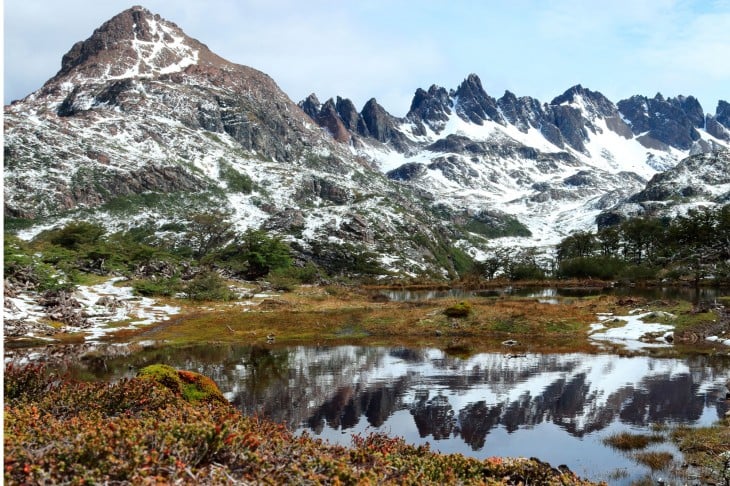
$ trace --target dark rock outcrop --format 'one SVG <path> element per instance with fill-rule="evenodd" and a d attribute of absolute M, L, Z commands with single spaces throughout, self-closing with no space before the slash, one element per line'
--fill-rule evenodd
<path fill-rule="evenodd" d="M 497 101 L 486 93 L 482 86 L 480 78 L 475 74 L 471 74 L 462 82 L 453 95 L 456 99 L 456 113 L 463 119 L 482 126 L 485 120 L 490 120 L 500 123 L 505 123 L 499 112 Z"/>
<path fill-rule="evenodd" d="M 652 140 L 683 150 L 689 150 L 701 137 L 695 128 L 704 126 L 704 115 L 698 101 L 693 97 L 682 97 L 665 99 L 661 94 L 657 94 L 653 99 L 638 95 L 618 102 L 618 107 L 622 115 L 629 121 L 632 131 L 636 135 L 648 132 L 642 140 L 645 146 L 656 149 L 656 144 Z"/>
<path fill-rule="evenodd" d="M 722 125 L 726 128 L 730 130 L 730 103 L 724 100 L 720 100 L 716 109 L 715 119 Z"/>
<path fill-rule="evenodd" d="M 331 98 L 325 102 L 316 118 L 316 122 L 321 126 L 327 129 L 334 139 L 344 143 L 349 142 L 350 138 L 350 133 L 340 117 L 336 108 L 334 102 Z"/>
<path fill-rule="evenodd" d="M 312 120 L 316 121 L 317 118 L 321 109 L 321 104 L 316 95 L 312 92 L 306 99 L 299 102 L 298 105 Z"/>
<path fill-rule="evenodd" d="M 497 104 L 507 122 L 515 126 L 522 132 L 526 132 L 531 128 L 540 128 L 546 120 L 546 116 L 539 101 L 530 97 L 523 97 L 517 98 L 516 95 L 509 91 L 505 91 L 505 94 L 497 100 Z"/>
<path fill-rule="evenodd" d="M 711 135 L 721 140 L 730 141 L 730 103 L 720 100 L 717 107 L 715 116 L 707 115 L 705 122 L 705 130 Z"/>
<path fill-rule="evenodd" d="M 297 193 L 297 199 L 302 200 L 310 200 L 313 198 L 318 198 L 339 205 L 345 204 L 349 201 L 350 195 L 348 190 L 327 179 L 316 177 L 312 177 L 305 180 L 302 186 Z"/>
<path fill-rule="evenodd" d="M 361 114 L 357 112 L 355 106 L 351 100 L 346 98 L 342 98 L 338 96 L 336 99 L 336 110 L 345 127 L 352 132 L 364 137 L 370 136 L 368 129 Z"/>
<path fill-rule="evenodd" d="M 419 88 L 414 95 L 409 111 L 406 118 L 412 121 L 416 124 L 415 134 L 420 135 L 425 135 L 426 131 L 424 125 L 426 125 L 436 133 L 440 133 L 445 123 L 451 114 L 451 109 L 452 101 L 451 97 L 446 89 L 432 84 L 428 91 Z"/>
<path fill-rule="evenodd" d="M 371 137 L 383 143 L 391 143 L 396 150 L 403 152 L 407 150 L 408 144 L 407 138 L 397 128 L 398 120 L 387 112 L 373 97 L 366 103 L 361 112 L 361 114 L 370 136 Z"/>
<path fill-rule="evenodd" d="M 395 169 L 390 171 L 386 174 L 390 179 L 402 181 L 407 181 L 412 180 L 424 174 L 427 169 L 423 164 L 412 162 L 414 163 L 407 163 Z"/>

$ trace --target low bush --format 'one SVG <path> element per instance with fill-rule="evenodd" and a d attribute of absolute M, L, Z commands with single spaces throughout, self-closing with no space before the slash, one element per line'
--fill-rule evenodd
<path fill-rule="evenodd" d="M 558 271 L 558 276 L 562 278 L 593 278 L 607 280 L 616 278 L 628 264 L 617 258 L 597 256 L 599 257 L 582 257 L 572 258 L 561 261 Z"/>
<path fill-rule="evenodd" d="M 620 279 L 633 282 L 640 281 L 653 280 L 657 278 L 660 268 L 647 264 L 642 264 L 640 265 L 629 265 L 620 272 L 618 276 Z"/>
<path fill-rule="evenodd" d="M 147 366 L 138 372 L 138 377 L 151 380 L 164 386 L 177 395 L 182 396 L 187 402 L 196 403 L 202 401 L 215 401 L 223 403 L 227 402 L 217 385 L 209 378 L 201 374 L 189 371 L 179 370 L 167 365 L 156 364 Z"/>
<path fill-rule="evenodd" d="M 170 278 L 147 279 L 136 280 L 131 284 L 136 294 L 150 297 L 154 296 L 171 297 L 175 295 L 182 290 L 182 285 L 178 277 L 168 277 Z"/>
<path fill-rule="evenodd" d="M 216 271 L 210 270 L 204 270 L 199 273 L 189 281 L 183 284 L 182 291 L 188 299 L 199 301 L 227 301 L 235 298 L 235 293 L 229 289 L 227 283 Z"/>

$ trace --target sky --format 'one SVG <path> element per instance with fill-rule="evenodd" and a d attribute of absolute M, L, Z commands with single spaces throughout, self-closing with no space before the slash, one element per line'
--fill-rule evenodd
<path fill-rule="evenodd" d="M 123 9 L 139 4 L 173 22 L 227 60 L 259 69 L 271 76 L 296 103 L 314 92 L 322 102 L 337 95 L 351 99 L 359 109 L 373 96 L 394 116 L 406 115 L 415 90 L 436 84 L 453 90 L 471 73 L 478 74 L 487 93 L 498 98 L 507 90 L 548 102 L 575 84 L 601 92 L 614 102 L 637 94 L 652 97 L 659 91 L 665 96 L 692 95 L 699 99 L 705 112 L 714 113 L 719 99 L 730 100 L 730 0 L 362 0 L 136 0 L 4 0 L 4 103 L 21 98 L 37 89 L 60 69 L 61 58 L 75 42 L 88 38 L 94 29 Z"/>

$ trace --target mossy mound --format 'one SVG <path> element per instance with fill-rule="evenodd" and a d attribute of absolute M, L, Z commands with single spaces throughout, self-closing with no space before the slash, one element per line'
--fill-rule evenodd
<path fill-rule="evenodd" d="M 449 317 L 455 318 L 459 318 L 466 317 L 470 314 L 472 309 L 470 302 L 463 301 L 449 307 L 444 310 L 444 314 Z"/>
<path fill-rule="evenodd" d="M 184 370 L 177 370 L 171 366 L 158 364 L 145 367 L 138 373 L 138 377 L 145 379 L 150 379 L 164 386 L 177 395 L 181 396 L 187 401 L 191 403 L 196 403 L 201 401 L 208 402 L 215 402 L 228 403 L 215 382 L 211 379 L 198 373 Z"/>

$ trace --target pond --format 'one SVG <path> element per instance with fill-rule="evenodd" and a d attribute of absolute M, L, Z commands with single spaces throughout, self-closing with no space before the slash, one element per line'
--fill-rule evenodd
<path fill-rule="evenodd" d="M 515 288 L 507 286 L 501 288 L 472 290 L 455 288 L 439 290 L 430 289 L 426 290 L 411 290 L 385 289 L 372 293 L 386 295 L 389 300 L 397 302 L 412 302 L 429 300 L 441 298 L 484 298 L 508 296 L 535 298 L 547 302 L 562 297 L 582 297 L 604 295 L 615 295 L 621 297 L 640 297 L 653 300 L 668 299 L 680 299 L 694 302 L 698 300 L 707 301 L 712 301 L 720 297 L 730 295 L 730 289 L 701 288 L 697 289 L 690 287 L 651 287 L 647 288 L 625 287 L 537 287 Z M 557 299 L 552 302 L 557 303 Z"/>
<path fill-rule="evenodd" d="M 228 399 L 244 413 L 262 415 L 287 424 L 299 433 L 305 432 L 337 443 L 350 444 L 352 435 L 379 431 L 402 437 L 414 444 L 430 443 L 433 449 L 447 453 L 456 452 L 475 457 L 506 456 L 536 457 L 556 465 L 565 464 L 581 476 L 616 484 L 628 484 L 652 472 L 627 455 L 604 445 L 603 438 L 620 431 L 652 433 L 659 425 L 709 425 L 723 417 L 729 406 L 725 400 L 730 358 L 726 355 L 668 359 L 645 356 L 623 357 L 607 354 L 531 354 L 515 357 L 504 352 L 485 353 L 463 358 L 451 356 L 440 350 L 397 347 L 336 346 L 258 347 L 227 345 L 176 348 L 152 346 L 118 358 L 84 360 L 74 372 L 84 378 L 113 379 L 135 375 L 138 368 L 156 362 L 205 373 L 218 383 Z M 679 452 L 668 442 L 651 446 L 653 450 L 669 451 L 679 458 Z"/>

